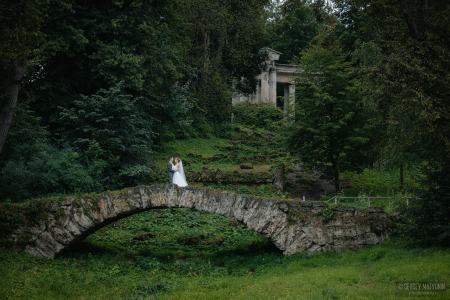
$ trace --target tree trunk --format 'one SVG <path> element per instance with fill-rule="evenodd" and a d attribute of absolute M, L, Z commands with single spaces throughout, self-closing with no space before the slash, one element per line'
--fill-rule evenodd
<path fill-rule="evenodd" d="M 0 108 L 0 154 L 4 146 L 15 111 L 17 104 L 18 94 L 20 85 L 22 81 L 26 74 L 26 66 L 27 62 L 26 57 L 19 59 L 15 59 L 11 60 L 11 67 L 8 76 L 6 91 L 5 103 Z"/>
<path fill-rule="evenodd" d="M 334 175 L 335 179 L 335 191 L 336 193 L 339 192 L 340 187 L 339 172 L 336 171 Z"/>
<path fill-rule="evenodd" d="M 416 39 L 419 37 L 419 33 L 415 24 L 412 16 L 410 11 L 406 0 L 403 0 L 399 2 L 403 10 L 403 16 L 410 32 L 414 39 Z"/>
<path fill-rule="evenodd" d="M 333 157 L 332 162 L 332 166 L 334 179 L 335 191 L 336 193 L 339 192 L 340 187 L 339 172 L 337 164 L 337 160 Z"/>

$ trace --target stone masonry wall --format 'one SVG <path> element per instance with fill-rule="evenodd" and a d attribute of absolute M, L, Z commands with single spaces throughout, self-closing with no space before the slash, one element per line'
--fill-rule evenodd
<path fill-rule="evenodd" d="M 243 223 L 250 229 L 262 234 L 267 238 L 287 256 L 300 252 L 314 253 L 331 250 L 341 252 L 347 250 L 356 250 L 363 247 L 380 243 L 388 237 L 388 230 L 392 225 L 388 215 L 379 208 L 369 208 L 365 210 L 349 207 L 330 208 L 323 202 L 295 201 L 249 197 L 232 193 L 191 186 L 183 188 L 170 184 L 164 185 L 141 186 L 129 189 L 119 193 L 102 193 L 95 199 L 87 196 L 80 199 L 73 197 L 46 202 L 43 214 L 30 225 L 18 227 L 9 238 L 12 244 L 33 255 L 44 257 L 53 257 L 102 227 L 125 217 L 151 209 L 170 208 L 191 208 L 228 217 Z M 333 211 L 335 219 L 323 222 L 323 216 Z"/>

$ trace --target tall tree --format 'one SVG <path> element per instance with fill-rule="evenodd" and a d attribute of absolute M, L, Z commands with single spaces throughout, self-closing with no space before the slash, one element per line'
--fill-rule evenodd
<path fill-rule="evenodd" d="M 358 0 L 354 2 L 359 5 L 367 22 L 364 33 L 372 38 L 372 42 L 362 44 L 359 53 L 367 58 L 361 60 L 363 76 L 367 79 L 365 86 L 369 92 L 370 98 L 382 114 L 383 119 L 389 126 L 391 132 L 390 139 L 392 148 L 400 153 L 409 151 L 420 152 L 422 157 L 429 157 L 430 150 L 436 156 L 450 157 L 450 106 L 448 102 L 450 91 L 448 72 L 450 68 L 450 7 L 447 1 L 408 0 L 396 1 L 376 1 Z"/>
<path fill-rule="evenodd" d="M 367 132 L 370 128 L 366 122 L 366 118 L 362 105 L 362 98 L 359 93 L 355 78 L 351 73 L 350 63 L 346 62 L 346 58 L 335 37 L 331 28 L 329 32 L 323 33 L 319 36 L 319 43 L 302 53 L 302 57 L 298 62 L 302 71 L 296 81 L 295 119 L 292 123 L 288 140 L 290 148 L 301 156 L 303 163 L 307 166 L 314 167 L 322 171 L 325 178 L 333 181 L 337 192 L 340 186 L 340 172 L 347 170 L 358 170 L 366 160 L 364 149 L 368 144 Z"/>
<path fill-rule="evenodd" d="M 404 160 L 414 157 L 418 157 L 427 162 L 425 169 L 427 177 L 424 183 L 428 189 L 408 212 L 412 226 L 412 231 L 417 237 L 431 241 L 450 244 L 450 228 L 448 220 L 450 213 L 449 197 L 445 196 L 449 189 L 447 176 L 450 172 L 450 90 L 449 84 L 450 54 L 450 4 L 444 0 L 410 0 L 386 1 L 355 0 L 367 22 L 363 32 L 373 40 L 362 44 L 359 51 L 362 75 L 365 79 L 365 87 L 369 95 L 368 99 L 380 113 L 381 119 L 388 127 L 388 141 L 390 149 Z"/>
<path fill-rule="evenodd" d="M 333 12 L 339 22 L 336 25 L 336 34 L 338 37 L 344 51 L 352 52 L 361 42 L 367 41 L 369 37 L 363 35 L 362 29 L 363 29 L 367 22 L 367 21 L 364 17 L 363 12 L 359 6 L 355 4 L 353 0 L 333 0 L 334 6 Z"/>
<path fill-rule="evenodd" d="M 17 105 L 19 90 L 21 84 L 27 73 L 27 59 L 31 56 L 38 54 L 39 44 L 43 40 L 44 35 L 41 29 L 43 24 L 48 19 L 49 5 L 59 5 L 50 0 L 5 0 L 0 3 L 0 41 L 0 64 L 7 65 L 8 70 L 7 74 L 5 92 L 0 99 L 0 153 L 4 146 L 10 127 Z"/>
<path fill-rule="evenodd" d="M 318 33 L 321 27 L 321 23 L 316 20 L 313 9 L 309 0 L 289 0 L 278 4 L 274 7 L 272 17 L 269 19 L 267 24 L 269 33 L 270 41 L 269 47 L 274 49 L 283 53 L 279 61 L 281 63 L 291 63 L 295 56 L 308 47 L 311 41 Z"/>
<path fill-rule="evenodd" d="M 47 35 L 48 42 L 43 45 L 45 52 L 40 61 L 42 68 L 35 73 L 32 81 L 26 83 L 26 87 L 35 92 L 42 102 L 33 107 L 43 118 L 44 122 L 50 124 L 53 132 L 58 131 L 59 106 L 69 108 L 74 99 L 80 99 L 80 94 L 91 95 L 102 89 L 106 89 L 123 81 L 122 88 L 134 96 L 146 96 L 149 100 L 164 102 L 172 92 L 172 88 L 179 77 L 179 59 L 175 32 L 178 25 L 173 1 L 154 0 L 150 1 L 137 0 L 127 1 L 96 1 L 70 0 L 73 8 L 69 11 L 60 11 L 54 14 L 52 19 L 43 29 Z M 149 102 L 148 109 L 152 107 Z"/>

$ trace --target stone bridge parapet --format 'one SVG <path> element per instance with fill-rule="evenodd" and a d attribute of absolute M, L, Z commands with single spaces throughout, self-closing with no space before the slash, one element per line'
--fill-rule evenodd
<path fill-rule="evenodd" d="M 33 255 L 44 257 L 53 257 L 103 227 L 125 217 L 152 209 L 173 208 L 189 208 L 225 216 L 245 224 L 249 229 L 260 233 L 266 237 L 287 256 L 300 252 L 314 253 L 332 250 L 340 252 L 347 250 L 356 250 L 363 247 L 380 243 L 388 237 L 388 229 L 393 225 L 387 214 L 380 208 L 361 209 L 350 207 L 330 207 L 322 202 L 265 199 L 216 190 L 191 186 L 180 188 L 173 184 L 155 185 L 141 186 L 114 193 L 105 192 L 96 196 L 70 197 L 60 200 L 55 199 L 46 202 L 43 207 L 43 213 L 33 220 L 29 220 L 28 225 L 20 225 L 7 237 L 14 248 L 23 250 Z"/>

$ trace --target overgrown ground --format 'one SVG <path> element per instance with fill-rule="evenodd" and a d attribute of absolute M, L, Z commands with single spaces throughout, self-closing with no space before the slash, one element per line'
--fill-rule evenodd
<path fill-rule="evenodd" d="M 409 298 L 398 290 L 398 283 L 415 282 L 446 283 L 447 291 L 429 299 L 449 299 L 448 285 L 450 277 L 450 250 L 442 248 L 418 248 L 404 237 L 396 237 L 380 245 L 354 252 L 317 254 L 312 256 L 301 254 L 285 257 L 266 238 L 238 223 L 221 216 L 185 209 L 167 209 L 150 211 L 121 220 L 93 234 L 78 246 L 54 259 L 36 258 L 24 253 L 19 254 L 0 248 L 0 299 L 291 299 L 388 299 Z M 153 157 L 161 169 L 165 167 L 168 155 L 179 156 L 190 164 L 186 168 L 199 171 L 206 166 L 224 171 L 240 171 L 239 165 L 249 157 L 280 154 L 284 152 L 279 139 L 273 136 L 269 138 L 260 137 L 265 131 L 240 126 L 229 139 L 202 139 L 175 141 L 167 145 Z M 286 176 L 294 178 L 283 193 L 277 193 L 270 182 L 262 184 L 227 184 L 220 182 L 193 182 L 193 184 L 258 196 L 291 198 L 308 188 L 319 188 L 313 170 L 294 170 L 288 166 L 297 159 L 286 152 L 286 156 L 252 161 L 254 169 L 247 172 L 269 172 L 274 165 L 287 164 Z M 347 173 L 347 188 L 340 196 L 360 196 L 360 198 L 338 204 L 366 207 L 363 196 L 414 196 L 409 190 L 415 188 L 417 173 L 406 172 L 405 184 L 408 190 L 399 191 L 397 171 L 367 170 L 361 174 Z M 391 209 L 400 203 L 393 200 L 383 201 L 377 203 Z M 213 157 L 232 153 L 234 157 Z M 333 194 L 321 197 L 326 201 Z"/>
<path fill-rule="evenodd" d="M 405 239 L 396 239 L 358 252 L 326 253 L 309 256 L 301 254 L 285 257 L 263 237 L 224 217 L 182 209 L 168 209 L 152 211 L 129 217 L 93 234 L 78 247 L 54 259 L 37 258 L 24 253 L 18 254 L 5 249 L 0 250 L 0 299 L 348 299 L 398 299 L 398 282 L 443 282 L 448 284 L 450 277 L 450 249 L 432 248 L 424 249 L 412 247 Z M 448 287 L 446 292 L 431 299 L 449 299 Z"/>

